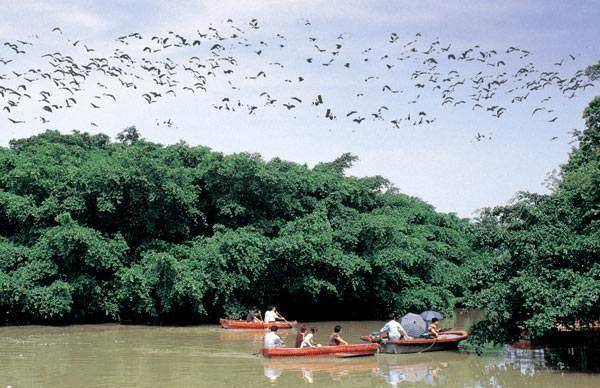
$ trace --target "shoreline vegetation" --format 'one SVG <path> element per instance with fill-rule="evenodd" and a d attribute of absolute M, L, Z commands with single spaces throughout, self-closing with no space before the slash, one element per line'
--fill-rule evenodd
<path fill-rule="evenodd" d="M 144 140 L 133 126 L 122 131 L 114 142 L 104 134 L 46 132 L 29 138 L 10 141 L 9 148 L 0 147 L 0 323 L 30 323 L 53 324 L 113 322 L 155 324 L 215 323 L 223 316 L 241 316 L 249 306 L 279 305 L 288 317 L 315 320 L 383 319 L 391 312 L 438 310 L 448 315 L 456 306 L 484 310 L 484 319 L 474 325 L 470 341 L 475 345 L 512 342 L 524 336 L 540 339 L 558 325 L 591 325 L 600 318 L 600 100 L 596 97 L 585 110 L 586 129 L 575 134 L 577 144 L 551 183 L 551 194 L 519 193 L 512 204 L 483 210 L 476 220 L 440 213 L 422 200 L 402 194 L 381 176 L 358 178 L 344 175 L 357 157 L 347 154 L 312 168 L 276 158 L 266 162 L 257 154 L 242 153 L 226 155 L 182 142 L 167 147 Z"/>

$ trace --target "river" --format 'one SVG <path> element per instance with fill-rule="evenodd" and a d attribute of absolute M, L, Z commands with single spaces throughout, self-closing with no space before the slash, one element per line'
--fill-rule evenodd
<path fill-rule="evenodd" d="M 215 325 L 179 327 L 137 326 L 111 324 L 60 326 L 0 326 L 0 387 L 235 387 L 296 387 L 303 386 L 378 387 L 428 385 L 441 385 L 452 387 L 600 387 L 600 374 L 577 371 L 582 364 L 589 369 L 578 350 L 565 350 L 559 353 L 547 350 L 520 350 L 504 347 L 480 357 L 462 352 L 439 352 L 405 355 L 378 355 L 371 357 L 348 359 L 317 358 L 309 359 L 266 360 L 256 355 L 262 341 L 262 332 L 221 329 Z M 358 337 L 380 328 L 383 322 L 363 321 L 357 322 L 318 322 L 317 342 L 325 343 L 332 327 L 338 323 L 343 326 L 343 336 L 352 342 L 358 342 Z M 457 328 L 468 328 L 473 320 L 473 314 L 460 312 L 444 324 Z M 293 343 L 293 332 L 287 332 L 287 343 Z"/>

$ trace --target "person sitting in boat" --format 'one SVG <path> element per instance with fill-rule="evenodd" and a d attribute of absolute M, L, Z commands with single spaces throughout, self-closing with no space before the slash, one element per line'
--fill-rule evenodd
<path fill-rule="evenodd" d="M 440 327 L 440 323 L 438 319 L 434 317 L 435 318 L 432 318 L 431 322 L 428 327 L 428 337 L 431 338 L 437 338 L 439 335 Z"/>
<path fill-rule="evenodd" d="M 295 342 L 295 346 L 296 348 L 300 348 L 301 346 L 308 329 L 307 328 L 305 325 L 302 325 L 299 332 L 297 333 Z"/>
<path fill-rule="evenodd" d="M 277 333 L 278 328 L 277 326 L 273 326 L 269 329 L 271 330 L 264 336 L 264 348 L 269 349 L 280 347 L 282 347 L 285 345 L 282 339 Z"/>
<path fill-rule="evenodd" d="M 249 322 L 262 322 L 262 319 L 260 311 L 254 306 L 248 313 L 246 317 L 246 321 Z"/>
<path fill-rule="evenodd" d="M 282 315 L 277 312 L 277 310 L 276 306 L 273 306 L 273 307 L 265 312 L 264 321 L 265 322 L 267 322 L 286 321 L 286 320 Z"/>
<path fill-rule="evenodd" d="M 333 332 L 330 336 L 329 341 L 329 345 L 332 346 L 348 345 L 348 342 L 344 340 L 341 336 L 341 332 L 342 328 L 340 325 L 336 325 Z"/>
<path fill-rule="evenodd" d="M 313 327 L 312 327 L 309 332 L 305 335 L 303 340 L 301 344 L 301 348 L 312 347 L 316 347 L 320 346 L 313 343 L 313 340 L 314 336 L 317 332 L 317 328 Z"/>
<path fill-rule="evenodd" d="M 388 321 L 380 331 L 381 334 L 387 334 L 387 338 L 390 340 L 411 339 L 411 338 L 406 332 L 400 323 L 396 321 L 395 313 L 390 316 L 390 321 Z"/>

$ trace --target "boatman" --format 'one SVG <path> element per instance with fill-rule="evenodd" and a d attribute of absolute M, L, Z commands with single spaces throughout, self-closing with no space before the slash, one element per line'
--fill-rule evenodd
<path fill-rule="evenodd" d="M 266 311 L 265 314 L 264 318 L 264 322 L 268 322 L 285 321 L 286 319 L 281 315 L 277 312 L 277 308 L 274 305 L 271 309 Z"/>
<path fill-rule="evenodd" d="M 400 323 L 396 321 L 395 314 L 390 314 L 390 321 L 388 321 L 380 331 L 381 334 L 387 334 L 388 339 L 390 340 L 411 339 L 406 332 Z"/>
<path fill-rule="evenodd" d="M 431 322 L 428 328 L 428 332 L 427 334 L 429 338 L 438 338 L 439 334 L 440 326 L 439 320 L 436 317 L 432 318 Z"/>
<path fill-rule="evenodd" d="M 270 332 L 267 333 L 264 338 L 264 348 L 269 349 L 280 347 L 284 347 L 284 343 L 282 339 L 277 333 L 278 327 L 274 325 L 270 328 Z"/>
<path fill-rule="evenodd" d="M 258 311 L 257 307 L 254 306 L 248 313 L 246 317 L 246 321 L 249 322 L 262 322 L 260 311 Z"/>

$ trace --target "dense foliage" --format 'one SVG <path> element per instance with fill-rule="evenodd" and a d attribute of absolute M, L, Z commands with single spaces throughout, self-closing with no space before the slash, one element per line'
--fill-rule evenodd
<path fill-rule="evenodd" d="M 577 146 L 553 183 L 551 195 L 520 193 L 513 204 L 484 210 L 476 223 L 439 213 L 422 201 L 399 193 L 382 177 L 354 178 L 344 174 L 356 159 L 348 154 L 313 168 L 277 159 L 265 161 L 257 154 L 224 155 L 203 147 L 192 147 L 182 143 L 166 146 L 145 141 L 133 127 L 122 132 L 114 143 L 108 136 L 74 132 L 68 135 L 53 131 L 11 142 L 9 148 L 0 148 L 0 321 L 45 323 L 116 321 L 141 322 L 207 322 L 224 315 L 238 315 L 249 306 L 278 304 L 289 316 L 302 319 L 380 318 L 389 313 L 435 309 L 448 312 L 460 297 L 464 305 L 484 310 L 486 318 L 473 327 L 474 343 L 511 341 L 524 334 L 540 337 L 559 325 L 583 325 L 600 320 L 600 98 L 596 98 L 585 111 L 586 130 L 577 134 Z"/>
<path fill-rule="evenodd" d="M 584 326 L 600 319 L 600 98 L 596 97 L 585 110 L 586 130 L 577 134 L 578 146 L 572 150 L 569 160 L 562 167 L 551 194 L 547 195 L 521 193 L 514 204 L 484 210 L 476 227 L 475 248 L 483 250 L 482 259 L 467 264 L 470 275 L 472 292 L 466 299 L 469 306 L 485 309 L 486 319 L 474 327 L 475 340 L 500 343 L 516 339 L 523 334 L 534 337 L 540 337 L 557 327 Z"/>
<path fill-rule="evenodd" d="M 107 136 L 83 133 L 61 134 L 52 130 L 30 138 L 12 141 L 9 148 L 0 148 L 0 320 L 7 322 L 83 322 L 98 321 L 187 322 L 215 321 L 219 316 L 237 314 L 250 305 L 265 306 L 274 302 L 292 318 L 376 318 L 392 311 L 432 309 L 448 311 L 464 290 L 463 263 L 475 260 L 471 239 L 473 225 L 452 215 L 441 214 L 420 200 L 396 192 L 382 177 L 356 178 L 343 175 L 356 158 L 346 154 L 332 162 L 309 167 L 276 159 L 266 162 L 257 154 L 222 155 L 203 147 L 191 147 L 183 143 L 165 146 L 143 140 L 134 128 L 128 128 L 113 143 Z"/>

